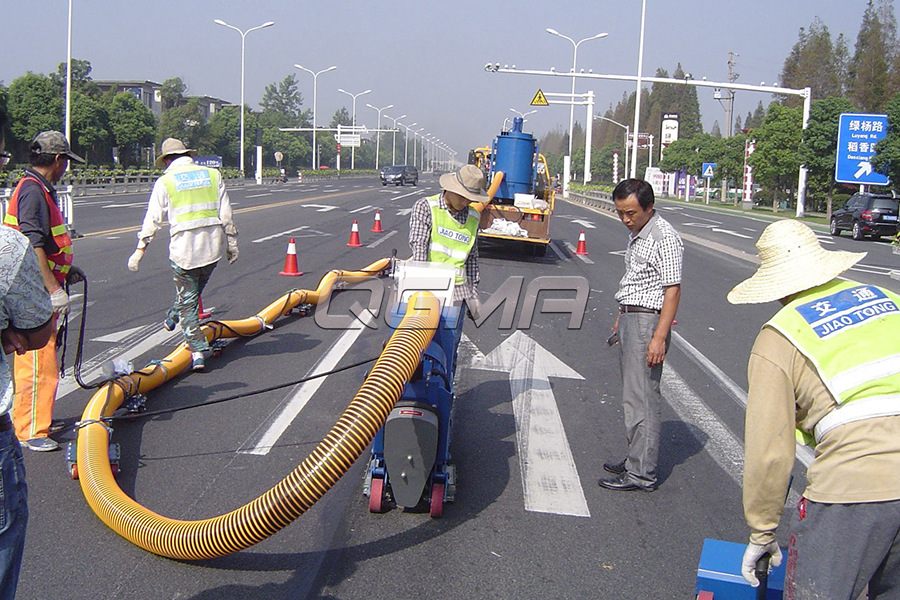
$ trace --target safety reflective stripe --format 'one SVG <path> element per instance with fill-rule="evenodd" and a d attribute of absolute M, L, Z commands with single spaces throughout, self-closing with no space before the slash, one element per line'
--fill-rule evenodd
<path fill-rule="evenodd" d="M 66 223 L 58 207 L 51 197 L 49 192 L 39 180 L 33 177 L 24 177 L 17 186 L 10 200 L 7 213 L 3 220 L 5 224 L 19 230 L 17 215 L 18 207 L 18 196 L 23 182 L 29 180 L 36 182 L 41 189 L 48 207 L 50 224 L 50 234 L 58 248 L 57 252 L 47 255 L 48 264 L 55 278 L 61 285 L 64 281 L 74 259 L 72 244 Z"/>
<path fill-rule="evenodd" d="M 900 354 L 894 354 L 849 369 L 839 373 L 830 379 L 828 387 L 840 395 L 847 391 L 873 380 L 885 378 L 900 373 Z"/>
<path fill-rule="evenodd" d="M 163 183 L 169 195 L 170 203 L 169 217 L 171 233 L 213 225 L 222 225 L 218 216 L 219 206 L 218 190 L 219 176 L 217 171 L 194 165 L 189 165 L 163 174 Z"/>
<path fill-rule="evenodd" d="M 864 398 L 843 404 L 821 419 L 816 425 L 814 431 L 816 443 L 820 442 L 824 435 L 838 426 L 853 422 L 871 418 L 894 416 L 900 415 L 900 395 L 892 395 Z"/>
<path fill-rule="evenodd" d="M 449 256 L 455 259 L 464 261 L 468 255 L 467 251 L 456 250 L 434 241 L 432 241 L 430 247 L 430 251 L 440 252 Z"/>

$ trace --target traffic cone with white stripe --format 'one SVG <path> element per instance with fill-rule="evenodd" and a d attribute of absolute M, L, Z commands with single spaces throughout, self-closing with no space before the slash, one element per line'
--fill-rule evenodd
<path fill-rule="evenodd" d="M 578 255 L 588 255 L 586 248 L 585 237 L 585 233 L 583 229 L 580 233 L 575 254 Z"/>
<path fill-rule="evenodd" d="M 283 271 L 278 274 L 285 276 L 299 276 L 303 274 L 299 269 L 298 260 L 296 250 L 295 238 L 290 238 L 287 249 L 284 267 Z"/>
<path fill-rule="evenodd" d="M 351 231 L 350 239 L 346 246 L 355 247 L 361 247 L 360 239 L 359 235 L 358 224 L 357 220 L 354 220 L 352 224 Z"/>
<path fill-rule="evenodd" d="M 380 210 L 376 210 L 373 227 L 370 231 L 376 233 L 381 233 L 383 232 L 380 214 Z"/>

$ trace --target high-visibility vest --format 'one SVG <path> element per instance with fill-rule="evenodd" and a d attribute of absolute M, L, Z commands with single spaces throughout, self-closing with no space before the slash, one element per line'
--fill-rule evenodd
<path fill-rule="evenodd" d="M 54 276 L 58 283 L 63 284 L 74 260 L 72 243 L 67 228 L 66 222 L 48 190 L 41 181 L 34 177 L 26 176 L 20 180 L 10 200 L 6 215 L 3 223 L 19 231 L 19 224 L 17 216 L 18 210 L 18 197 L 25 181 L 31 181 L 36 182 L 42 191 L 49 210 L 50 228 L 50 233 L 58 249 L 55 253 L 46 253 L 49 265 Z"/>
<path fill-rule="evenodd" d="M 845 281 L 832 281 L 803 292 L 765 324 L 783 334 L 813 365 L 838 406 L 816 424 L 812 436 L 817 444 L 827 432 L 841 425 L 870 418 L 900 415 L 900 296 L 882 288 Z M 806 444 L 812 441 L 809 432 L 798 431 L 798 438 Z"/>
<path fill-rule="evenodd" d="M 428 261 L 451 265 L 456 268 L 455 284 L 459 285 L 465 283 L 464 267 L 467 258 L 476 241 L 477 231 L 480 217 L 479 213 L 472 208 L 468 207 L 468 216 L 465 224 L 461 224 L 451 216 L 448 210 L 440 206 L 439 195 L 427 198 L 432 214 L 432 227 Z"/>
<path fill-rule="evenodd" d="M 168 169 L 160 179 L 168 194 L 170 203 L 168 213 L 170 234 L 197 228 L 222 224 L 219 218 L 219 202 L 218 191 L 220 175 L 217 170 L 191 164 Z"/>

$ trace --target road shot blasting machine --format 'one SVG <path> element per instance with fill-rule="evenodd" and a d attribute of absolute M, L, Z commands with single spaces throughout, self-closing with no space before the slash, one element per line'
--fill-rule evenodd
<path fill-rule="evenodd" d="M 411 293 L 426 290 L 435 294 L 442 302 L 439 325 L 432 341 L 423 354 L 418 368 L 374 440 L 364 483 L 364 493 L 369 499 L 369 512 L 380 513 L 394 505 L 409 509 L 429 507 L 430 517 L 438 518 L 442 515 L 443 504 L 454 500 L 456 484 L 455 468 L 450 462 L 450 434 L 454 394 L 453 389 L 457 349 L 461 337 L 465 307 L 451 305 L 455 272 L 453 267 L 436 263 L 407 261 L 397 263 L 394 276 L 398 283 L 397 303 L 393 304 L 390 321 L 393 328 L 397 327 L 406 309 L 405 303 Z"/>

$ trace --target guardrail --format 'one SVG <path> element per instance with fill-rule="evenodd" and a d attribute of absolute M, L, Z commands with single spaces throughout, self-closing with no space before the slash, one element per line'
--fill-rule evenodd
<path fill-rule="evenodd" d="M 610 193 L 596 191 L 576 192 L 570 190 L 568 200 L 608 211 L 615 214 L 615 206 Z"/>

